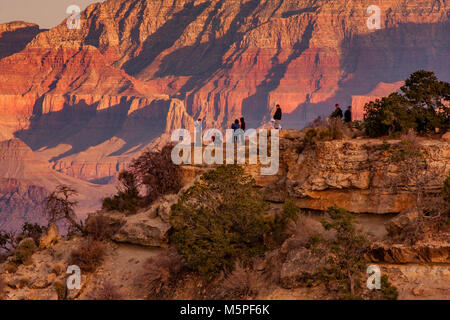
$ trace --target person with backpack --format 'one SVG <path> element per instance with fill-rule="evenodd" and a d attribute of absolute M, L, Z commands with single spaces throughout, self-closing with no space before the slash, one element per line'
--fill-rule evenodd
<path fill-rule="evenodd" d="M 342 110 L 339 105 L 340 104 L 336 104 L 335 106 L 335 110 L 330 116 L 331 119 L 341 119 L 343 118 L 343 114 Z"/>

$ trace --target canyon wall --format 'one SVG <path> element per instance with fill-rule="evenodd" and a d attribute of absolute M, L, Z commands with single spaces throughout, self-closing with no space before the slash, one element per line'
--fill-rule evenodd
<path fill-rule="evenodd" d="M 48 163 L 33 152 L 25 143 L 18 139 L 0 141 L 0 230 L 19 230 L 24 222 L 34 222 L 44 225 L 47 220 L 45 213 L 45 198 L 59 185 L 69 185 L 80 193 L 73 199 L 79 202 L 76 209 L 76 214 L 81 218 L 87 214 L 100 208 L 102 198 L 115 193 L 115 187 L 111 185 L 101 186 L 89 183 L 85 181 L 73 178 L 48 168 Z"/>
<path fill-rule="evenodd" d="M 187 127 L 191 119 L 202 118 L 209 127 L 229 127 L 230 122 L 243 115 L 249 127 L 257 127 L 268 120 L 275 104 L 280 102 L 284 111 L 284 128 L 300 128 L 319 115 L 329 114 L 336 102 L 344 106 L 355 102 L 357 118 L 367 99 L 387 94 L 411 73 L 421 68 L 435 71 L 440 79 L 448 81 L 450 77 L 448 65 L 450 50 L 448 43 L 449 15 L 448 1 L 439 0 L 339 1 L 312 0 L 299 2 L 294 0 L 207 0 L 111 0 L 89 6 L 81 15 L 81 29 L 68 30 L 65 20 L 59 26 L 43 32 L 34 26 L 24 25 L 29 31 L 19 39 L 22 47 L 9 50 L 0 61 L 0 139 L 18 137 L 48 161 L 51 168 L 90 181 L 111 181 L 115 174 L 144 149 L 153 147 L 164 140 L 159 137 L 175 128 Z M 369 31 L 367 7 L 377 4 L 381 10 L 381 29 Z M 378 90 L 380 83 L 385 84 L 385 90 Z"/>

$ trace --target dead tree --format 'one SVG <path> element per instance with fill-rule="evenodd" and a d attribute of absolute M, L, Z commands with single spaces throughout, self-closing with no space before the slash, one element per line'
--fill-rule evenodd
<path fill-rule="evenodd" d="M 62 220 L 69 222 L 70 226 L 84 233 L 85 231 L 81 222 L 76 222 L 75 208 L 79 202 L 71 199 L 79 194 L 78 192 L 70 187 L 65 185 L 59 185 L 46 199 L 46 211 L 49 216 L 49 223 L 56 223 Z"/>

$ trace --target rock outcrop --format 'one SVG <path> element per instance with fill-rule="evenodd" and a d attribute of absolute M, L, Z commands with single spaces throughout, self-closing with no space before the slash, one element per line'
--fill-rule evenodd
<path fill-rule="evenodd" d="M 129 216 L 127 213 L 113 212 L 98 212 L 88 217 L 87 222 L 88 227 L 91 222 L 91 218 L 97 215 L 101 215 L 106 223 L 105 227 L 112 231 L 110 236 L 112 240 L 118 243 L 132 244 L 141 246 L 154 248 L 167 246 L 169 239 L 169 233 L 171 228 L 169 222 L 170 211 L 171 205 L 177 201 L 177 195 L 167 195 L 157 200 L 150 208 Z"/>
<path fill-rule="evenodd" d="M 414 202 L 415 197 L 410 186 L 398 185 L 394 188 L 390 187 L 387 182 L 391 176 L 396 176 L 398 169 L 395 162 L 386 167 L 386 157 L 382 151 L 387 143 L 380 140 L 356 139 L 324 142 L 318 143 L 316 147 L 305 150 L 285 163 L 286 171 L 286 186 L 290 197 L 296 198 L 299 205 L 303 208 L 315 210 L 324 210 L 335 204 L 355 213 L 372 213 L 376 214 L 399 213 L 409 209 Z M 421 148 L 425 159 L 431 168 L 438 168 L 441 175 L 426 185 L 426 192 L 440 192 L 443 182 L 450 168 L 450 144 L 436 140 L 425 140 L 420 142 Z M 400 141 L 387 141 L 388 144 L 395 144 Z M 290 148 L 294 150 L 297 148 L 294 143 Z"/>
<path fill-rule="evenodd" d="M 409 246 L 404 244 L 396 244 L 376 243 L 372 245 L 367 255 L 370 260 L 374 262 L 391 263 L 399 264 L 408 263 L 435 263 L 450 264 L 450 244 L 448 240 L 449 233 L 446 233 L 447 241 L 434 241 L 420 242 L 414 245 Z"/>

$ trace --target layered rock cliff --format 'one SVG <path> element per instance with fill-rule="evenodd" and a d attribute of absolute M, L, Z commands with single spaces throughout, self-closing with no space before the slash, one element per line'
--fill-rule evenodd
<path fill-rule="evenodd" d="M 245 170 L 255 178 L 257 186 L 262 188 L 268 201 L 276 203 L 282 203 L 291 198 L 303 209 L 315 211 L 325 211 L 335 204 L 353 213 L 362 214 L 396 214 L 406 211 L 415 205 L 417 181 L 406 180 L 399 178 L 403 169 L 402 163 L 393 159 L 392 151 L 401 144 L 401 140 L 390 139 L 386 140 L 365 138 L 336 140 L 320 142 L 313 146 L 305 144 L 305 133 L 297 130 L 282 130 L 280 135 L 279 170 L 275 175 L 261 175 L 261 167 L 269 167 L 260 163 L 249 164 L 247 144 Z M 428 173 L 433 172 L 430 179 L 424 182 L 423 188 L 426 194 L 440 193 L 445 179 L 450 171 L 450 143 L 442 140 L 434 139 L 419 139 L 417 143 L 422 157 L 420 161 L 425 161 L 429 169 Z M 191 182 L 193 178 L 214 167 L 209 165 L 183 165 L 182 170 L 185 184 Z M 418 174 L 424 175 L 428 172 L 417 171 Z"/>
<path fill-rule="evenodd" d="M 354 95 L 359 109 L 368 98 L 379 96 L 372 91 L 381 83 L 394 84 L 421 68 L 435 71 L 442 80 L 450 80 L 450 70 L 446 68 L 450 53 L 448 45 L 449 9 L 447 1 L 438 0 L 342 1 L 245 0 L 195 0 L 110 0 L 89 6 L 81 15 L 81 29 L 68 30 L 65 21 L 53 29 L 40 33 L 20 52 L 0 60 L 0 116 L 7 129 L 1 129 L 9 139 L 13 131 L 35 150 L 45 148 L 53 167 L 69 172 L 73 154 L 88 153 L 90 158 L 105 158 L 98 175 L 74 169 L 74 175 L 84 179 L 108 179 L 115 156 L 123 156 L 125 162 L 139 149 L 151 146 L 156 137 L 180 125 L 185 125 L 186 119 L 202 117 L 208 126 L 229 127 L 229 122 L 242 115 L 246 117 L 248 127 L 257 127 L 268 116 L 275 103 L 280 103 L 285 111 L 284 127 L 301 127 L 320 114 L 328 114 L 334 103 L 350 104 Z M 377 4 L 381 10 L 381 29 L 369 31 L 367 7 Z M 80 121 L 89 123 L 90 137 L 82 146 L 78 144 L 87 126 L 79 126 Z M 170 113 L 170 105 L 176 105 L 179 111 Z M 64 126 L 57 120 L 65 116 Z M 76 161 L 77 167 L 88 164 Z M 66 145 L 73 147 L 68 155 Z"/>

